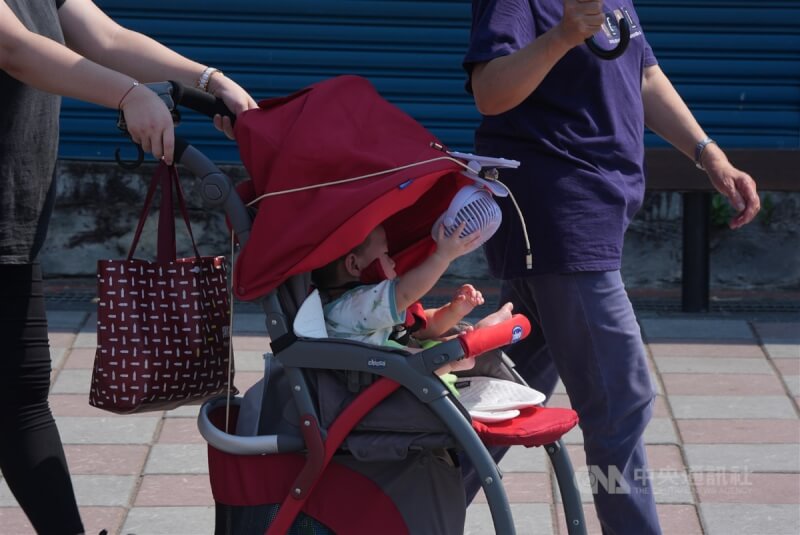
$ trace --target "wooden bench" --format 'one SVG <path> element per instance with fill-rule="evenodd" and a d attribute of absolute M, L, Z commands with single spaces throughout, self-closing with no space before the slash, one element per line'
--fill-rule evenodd
<path fill-rule="evenodd" d="M 711 194 L 715 191 L 705 173 L 695 169 L 690 161 L 675 149 L 667 148 L 646 149 L 646 186 L 648 190 L 681 192 L 683 201 L 682 234 L 682 310 L 686 312 L 701 312 L 709 310 L 709 237 Z M 735 166 L 754 177 L 759 191 L 795 192 L 800 191 L 800 149 L 781 150 L 777 149 L 726 149 L 726 154 Z"/>

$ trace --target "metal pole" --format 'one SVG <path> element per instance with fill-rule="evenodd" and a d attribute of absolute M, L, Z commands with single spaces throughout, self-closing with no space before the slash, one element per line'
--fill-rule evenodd
<path fill-rule="evenodd" d="M 683 200 L 683 247 L 682 270 L 682 311 L 687 312 L 707 312 L 709 308 L 709 224 L 711 195 L 707 192 L 684 192 L 682 196 Z"/>

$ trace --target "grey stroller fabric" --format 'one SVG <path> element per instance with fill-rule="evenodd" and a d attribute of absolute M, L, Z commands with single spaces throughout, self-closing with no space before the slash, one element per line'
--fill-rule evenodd
<path fill-rule="evenodd" d="M 465 520 L 466 505 L 461 470 L 456 461 L 457 456 L 446 449 L 454 445 L 453 439 L 444 432 L 441 424 L 436 428 L 431 424 L 434 417 L 430 410 L 416 399 L 399 396 L 393 400 L 387 399 L 388 405 L 385 409 L 376 408 L 375 420 L 379 421 L 387 414 L 399 414 L 402 407 L 408 412 L 420 414 L 427 410 L 431 433 L 375 432 L 358 432 L 351 434 L 345 442 L 347 452 L 334 456 L 334 462 L 344 465 L 372 480 L 391 498 L 412 534 L 431 535 L 462 532 Z M 245 394 L 239 413 L 237 435 L 269 434 L 290 432 L 297 427 L 298 416 L 291 399 L 288 382 L 281 363 L 273 356 L 268 354 L 265 359 L 265 376 Z M 326 390 L 325 396 L 351 400 L 353 394 L 340 384 L 336 387 L 336 378 L 332 372 L 318 372 L 319 376 L 326 377 L 323 383 L 334 387 Z M 263 510 L 237 508 L 237 514 L 249 515 L 256 522 L 263 520 Z M 408 411 L 409 403 L 424 410 Z M 236 517 L 232 520 L 240 525 L 247 520 Z M 347 405 L 342 400 L 336 405 Z"/>

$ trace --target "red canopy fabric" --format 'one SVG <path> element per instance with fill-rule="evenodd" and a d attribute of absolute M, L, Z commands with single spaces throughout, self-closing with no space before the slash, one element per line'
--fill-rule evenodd
<path fill-rule="evenodd" d="M 342 76 L 320 82 L 286 97 L 268 99 L 259 103 L 259 108 L 243 113 L 236 122 L 235 131 L 242 161 L 252 180 L 237 187 L 246 203 L 261 195 L 332 182 L 395 169 L 391 172 L 352 182 L 266 197 L 260 201 L 249 240 L 242 250 L 234 269 L 234 293 L 240 299 L 251 300 L 265 295 L 291 276 L 317 268 L 344 255 L 365 239 L 373 227 L 384 222 L 391 252 L 398 264 L 398 274 L 415 264 L 432 250 L 431 227 L 459 188 L 470 181 L 459 173 L 460 166 L 447 158 L 447 154 L 430 146 L 437 139 L 411 117 L 382 98 L 367 80 L 354 76 Z"/>

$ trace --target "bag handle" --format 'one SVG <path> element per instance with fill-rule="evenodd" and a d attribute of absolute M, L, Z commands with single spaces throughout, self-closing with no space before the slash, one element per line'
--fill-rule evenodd
<path fill-rule="evenodd" d="M 161 161 L 151 180 L 140 217 L 129 252 L 127 259 L 131 261 L 138 245 L 145 222 L 149 213 L 154 195 L 160 181 L 162 192 L 161 207 L 159 217 L 158 231 L 157 262 L 162 263 L 174 262 L 176 258 L 176 247 L 174 217 L 174 208 L 172 200 L 172 182 L 176 184 L 179 205 L 189 234 L 196 257 L 201 258 L 192 232 L 183 194 L 177 171 L 174 165 L 170 166 Z"/>

